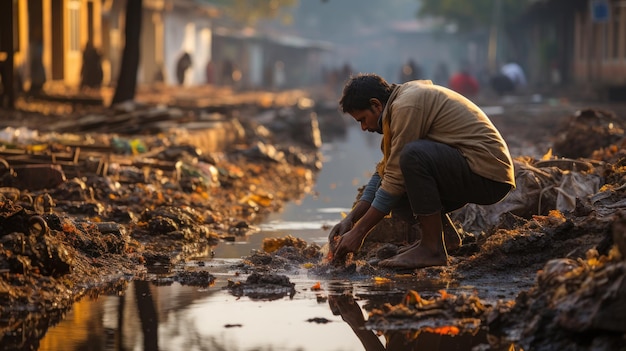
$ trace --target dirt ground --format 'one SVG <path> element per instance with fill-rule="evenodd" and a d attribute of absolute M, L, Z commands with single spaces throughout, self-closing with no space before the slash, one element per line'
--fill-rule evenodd
<path fill-rule="evenodd" d="M 63 120 L 79 120 L 80 133 L 25 144 L 21 138 L 4 144 L 2 157 L 7 158 L 0 179 L 0 343 L 7 349 L 36 349 L 37 341 L 78 299 L 103 291 L 123 290 L 128 281 L 143 275 L 150 266 L 168 267 L 210 251 L 210 247 L 248 233 L 253 226 L 267 214 L 310 191 L 320 164 L 317 119 L 311 119 L 303 92 L 281 95 L 261 93 L 235 97 L 206 91 L 201 95 L 215 97 L 203 107 L 188 105 L 195 95 L 154 92 L 141 94 L 142 105 L 114 111 L 91 106 L 69 105 L 65 102 L 31 101 L 19 112 L 1 111 L 6 125 L 45 130 L 39 137 L 52 133 L 49 127 Z M 459 228 L 464 245 L 450 253 L 450 265 L 407 272 L 379 270 L 376 261 L 394 253 L 405 243 L 408 224 L 390 217 L 371 234 L 360 252 L 341 265 L 328 261 L 325 248 L 290 237 L 266 241 L 260 251 L 241 262 L 250 279 L 231 285 L 232 294 L 243 294 L 242 285 L 260 286 L 277 285 L 289 293 L 293 286 L 280 275 L 305 264 L 312 274 L 327 278 L 367 276 L 377 279 L 434 279 L 455 285 L 494 286 L 503 281 L 515 295 L 503 295 L 496 289 L 477 289 L 476 296 L 454 295 L 443 291 L 437 296 L 422 296 L 411 290 L 401 302 L 371 310 L 366 327 L 379 330 L 381 325 L 399 325 L 408 330 L 428 330 L 452 335 L 482 331 L 490 334 L 484 350 L 624 350 L 626 342 L 626 262 L 626 218 L 623 186 L 626 173 L 624 128 L 626 115 L 621 107 L 583 107 L 578 114 L 563 113 L 569 109 L 532 108 L 520 103 L 493 117 L 516 157 L 517 188 L 505 201 L 493 206 L 468 206 L 450 215 Z M 203 113 L 208 105 L 214 108 L 211 113 L 237 119 L 241 137 L 227 151 L 205 153 L 192 145 L 174 144 L 166 129 L 114 139 L 93 116 L 124 117 L 125 123 L 150 115 L 159 96 L 169 96 L 167 117 L 175 116 L 188 122 L 217 118 Z M 212 277 L 207 272 L 176 276 L 182 284 L 208 285 Z M 82 145 L 92 153 L 76 157 L 75 145 Z M 391 243 L 380 238 L 389 232 L 399 233 Z M 269 112 L 270 119 L 248 118 Z M 296 122 L 301 133 L 290 133 Z M 81 177 L 65 176 L 81 171 Z M 50 154 L 59 155 L 52 163 Z M 215 107 L 215 101 L 228 102 Z"/>

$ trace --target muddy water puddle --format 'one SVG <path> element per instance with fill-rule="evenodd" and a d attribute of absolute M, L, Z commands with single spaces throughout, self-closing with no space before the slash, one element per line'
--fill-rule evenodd
<path fill-rule="evenodd" d="M 306 269 L 288 277 L 295 286 L 295 294 L 271 300 L 256 300 L 247 296 L 235 296 L 226 289 L 229 280 L 245 280 L 244 274 L 233 268 L 240 259 L 261 248 L 263 239 L 291 235 L 322 246 L 326 242 L 329 228 L 341 218 L 341 212 L 347 212 L 354 199 L 357 189 L 369 179 L 371 169 L 378 159 L 380 140 L 378 135 L 362 133 L 358 128 L 351 126 L 344 135 L 324 143 L 324 166 L 317 179 L 315 190 L 298 201 L 287 205 L 282 212 L 274 214 L 257 227 L 257 232 L 234 242 L 220 243 L 209 255 L 187 264 L 195 269 L 206 270 L 216 278 L 214 284 L 204 288 L 184 286 L 177 283 L 157 284 L 140 280 L 129 282 L 125 290 L 115 294 L 81 299 L 60 323 L 49 329 L 41 341 L 39 350 L 299 350 L 442 350 L 470 350 L 476 345 L 486 342 L 484 334 L 448 336 L 424 332 L 418 335 L 401 330 L 384 333 L 362 327 L 370 309 L 385 303 L 398 303 L 410 288 L 426 296 L 436 295 L 441 288 L 453 293 L 470 292 L 477 289 L 490 290 L 493 299 L 507 297 L 506 286 L 499 292 L 488 287 L 466 286 L 449 286 L 417 279 L 411 276 L 385 283 L 378 282 L 369 277 L 353 280 L 322 280 L 307 273 Z"/>
<path fill-rule="evenodd" d="M 41 343 L 40 350 L 301 350 L 382 350 L 387 343 L 384 336 L 365 329 L 358 332 L 370 335 L 357 335 L 341 314 L 344 310 L 348 310 L 346 318 L 356 319 L 349 315 L 351 307 L 358 306 L 357 312 L 367 319 L 366 305 L 380 303 L 384 300 L 391 302 L 399 302 L 405 290 L 399 286 L 382 289 L 367 282 L 357 282 L 327 281 L 322 283 L 324 299 L 319 298 L 320 292 L 310 289 L 316 282 L 305 275 L 290 277 L 298 292 L 291 298 L 287 297 L 271 301 L 261 301 L 233 296 L 223 289 L 227 279 L 232 278 L 232 274 L 216 274 L 216 284 L 209 288 L 201 289 L 173 284 L 169 286 L 156 287 L 150 283 L 140 281 L 132 282 L 122 296 L 103 296 L 94 301 L 85 300 L 78 302 L 62 322 L 49 331 Z M 484 335 L 451 337 L 425 333 L 416 339 L 410 338 L 412 346 L 421 345 L 429 350 L 471 350 L 468 346 L 480 343 Z M 378 341 L 378 346 L 364 347 L 360 338 Z M 350 296 L 349 302 L 335 302 L 332 298 L 340 298 Z M 398 330 L 395 339 L 407 337 L 404 332 Z"/>

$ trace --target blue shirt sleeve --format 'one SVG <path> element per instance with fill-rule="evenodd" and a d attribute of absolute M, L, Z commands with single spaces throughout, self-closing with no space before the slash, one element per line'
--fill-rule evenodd
<path fill-rule="evenodd" d="M 381 178 L 376 171 L 371 177 L 364 190 L 359 200 L 364 201 L 371 203 L 374 200 L 377 189 L 380 186 Z"/>
<path fill-rule="evenodd" d="M 402 197 L 402 195 L 393 195 L 389 193 L 381 188 L 378 188 L 375 194 L 375 196 L 371 206 L 382 212 L 386 214 L 390 213 L 392 208 L 396 207 L 395 206 Z"/>

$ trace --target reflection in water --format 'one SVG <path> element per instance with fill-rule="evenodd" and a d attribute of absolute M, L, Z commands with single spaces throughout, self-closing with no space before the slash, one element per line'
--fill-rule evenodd
<path fill-rule="evenodd" d="M 88 345 L 106 345 L 105 330 L 101 322 L 102 318 L 102 307 L 85 299 L 75 303 L 72 310 L 59 325 L 63 325 L 62 335 L 53 335 L 58 327 L 51 328 L 46 337 L 40 343 L 39 350 L 45 351 L 66 350 L 84 350 L 88 349 Z M 52 335 L 52 337 L 47 336 Z"/>
<path fill-rule="evenodd" d="M 224 276 L 217 280 L 224 284 L 202 289 L 177 285 L 159 286 L 143 281 L 134 281 L 122 296 L 106 296 L 94 301 L 85 300 L 77 303 L 65 320 L 51 330 L 42 341 L 40 350 L 190 350 L 221 350 L 228 351 L 251 350 L 289 350 L 312 351 L 337 350 L 389 350 L 468 351 L 486 338 L 483 334 L 452 336 L 406 330 L 372 330 L 365 327 L 367 312 L 386 303 L 397 304 L 406 292 L 406 285 L 381 286 L 372 281 L 325 281 L 322 293 L 329 301 L 317 298 L 320 293 L 309 289 L 316 281 L 304 276 L 292 276 L 291 281 L 295 283 L 297 294 L 293 297 L 270 301 L 254 301 L 246 297 L 238 298 L 227 293 L 224 287 L 228 279 Z M 412 288 L 435 291 L 434 286 L 420 286 L 421 282 L 412 281 Z M 329 323 L 313 323 L 311 319 L 325 320 Z"/>
<path fill-rule="evenodd" d="M 189 320 L 183 312 L 199 297 L 211 295 L 207 292 L 202 293 L 196 288 L 187 288 L 176 285 L 158 287 L 147 281 L 134 281 L 121 296 L 101 296 L 96 301 L 85 299 L 76 303 L 63 321 L 49 331 L 41 341 L 39 351 L 51 351 L 66 350 L 70 351 L 87 350 L 143 350 L 147 351 L 164 350 L 236 350 L 208 337 L 203 337 L 197 329 L 203 326 Z M 209 344 L 214 346 L 206 348 Z"/>
<path fill-rule="evenodd" d="M 374 331 L 366 328 L 365 323 L 364 312 L 355 300 L 353 294 L 343 294 L 337 295 L 329 295 L 328 300 L 330 308 L 335 315 L 340 315 L 345 322 L 349 325 L 362 344 L 365 351 L 398 350 L 408 351 L 413 350 L 442 351 L 463 350 L 471 351 L 475 346 L 487 343 L 485 332 L 480 332 L 475 335 L 469 333 L 458 335 L 448 335 L 422 331 L 395 329 L 391 328 L 387 330 Z"/>
<path fill-rule="evenodd" d="M 372 351 L 385 350 L 386 348 L 376 334 L 372 331 L 365 328 L 365 320 L 362 309 L 354 300 L 352 295 L 343 294 L 338 296 L 330 295 L 328 298 L 329 305 L 333 314 L 340 315 L 345 322 L 350 326 L 367 351 Z"/>
<path fill-rule="evenodd" d="M 144 281 L 137 281 L 134 283 L 136 303 L 143 337 L 143 346 L 145 351 L 155 351 L 159 350 L 158 343 L 158 318 L 155 303 L 148 282 Z"/>

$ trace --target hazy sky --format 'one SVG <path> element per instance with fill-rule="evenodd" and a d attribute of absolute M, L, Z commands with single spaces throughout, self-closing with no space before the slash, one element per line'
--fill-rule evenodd
<path fill-rule="evenodd" d="M 390 22 L 412 20 L 416 19 L 416 14 L 419 4 L 418 0 L 390 0 L 386 1 L 374 0 L 328 0 L 324 3 L 320 0 L 301 0 L 299 5 L 295 10 L 295 26 L 302 35 L 316 39 L 336 41 L 346 40 L 373 32 L 380 31 L 389 27 Z"/>
<path fill-rule="evenodd" d="M 406 57 L 395 56 L 391 48 L 385 48 L 384 44 L 392 29 L 401 24 L 418 22 L 416 15 L 419 5 L 419 0 L 328 0 L 324 2 L 320 0 L 300 0 L 300 4 L 293 9 L 294 24 L 290 26 L 282 27 L 281 32 L 321 41 L 332 43 L 335 48 L 334 52 L 329 58 L 330 64 L 338 66 L 348 61 L 357 71 L 377 71 L 381 74 L 404 61 Z"/>

